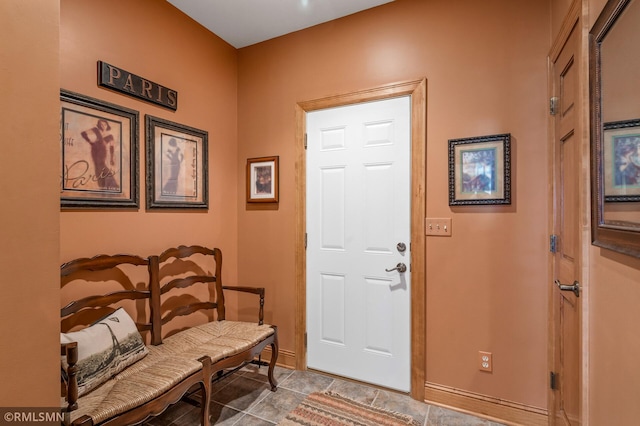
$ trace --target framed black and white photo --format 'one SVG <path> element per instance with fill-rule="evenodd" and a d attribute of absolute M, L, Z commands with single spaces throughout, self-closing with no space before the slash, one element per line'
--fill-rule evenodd
<path fill-rule="evenodd" d="M 145 115 L 146 125 L 147 189 L 147 209 L 175 208 L 208 209 L 208 132 L 153 116 Z"/>

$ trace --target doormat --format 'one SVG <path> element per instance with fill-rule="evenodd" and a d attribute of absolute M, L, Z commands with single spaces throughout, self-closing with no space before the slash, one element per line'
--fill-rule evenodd
<path fill-rule="evenodd" d="M 375 407 L 358 402 L 332 392 L 316 392 L 309 395 L 278 424 L 284 426 L 293 426 L 297 425 L 314 426 L 395 426 L 403 425 L 420 426 L 418 422 L 410 416 Z"/>

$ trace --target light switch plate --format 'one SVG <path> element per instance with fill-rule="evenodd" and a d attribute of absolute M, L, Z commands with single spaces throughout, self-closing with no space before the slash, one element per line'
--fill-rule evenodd
<path fill-rule="evenodd" d="M 451 226 L 452 221 L 451 218 L 426 218 L 425 227 L 426 232 L 424 233 L 428 236 L 451 236 L 452 231 Z"/>

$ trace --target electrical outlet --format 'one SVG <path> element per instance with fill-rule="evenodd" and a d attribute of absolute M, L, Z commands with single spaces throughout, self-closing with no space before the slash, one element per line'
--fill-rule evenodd
<path fill-rule="evenodd" d="M 425 218 L 425 234 L 429 236 L 451 236 L 451 218 Z"/>
<path fill-rule="evenodd" d="M 492 353 L 489 352 L 479 351 L 479 367 L 480 371 L 491 372 L 493 371 Z"/>

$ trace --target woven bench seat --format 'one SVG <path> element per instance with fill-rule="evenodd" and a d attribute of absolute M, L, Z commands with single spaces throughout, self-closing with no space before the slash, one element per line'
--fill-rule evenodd
<path fill-rule="evenodd" d="M 179 355 L 193 359 L 197 359 L 204 355 L 209 355 L 214 363 L 228 356 L 248 349 L 274 333 L 274 329 L 270 325 L 235 321 L 224 320 L 211 322 L 183 330 L 178 333 L 164 339 L 160 348 L 173 356 Z"/>
<path fill-rule="evenodd" d="M 79 409 L 70 413 L 72 421 L 84 415 L 91 417 L 96 424 L 143 404 L 162 394 L 190 375 L 199 371 L 203 365 L 197 360 L 204 355 L 209 356 L 213 363 L 249 348 L 273 334 L 274 330 L 271 326 L 224 320 L 226 321 L 212 322 L 184 330 L 163 340 L 163 344 L 148 347 L 149 353 L 146 357 L 126 369 L 93 391 L 79 398 Z"/>
<path fill-rule="evenodd" d="M 107 274 L 122 282 L 123 290 L 85 297 L 71 302 L 61 309 L 61 354 L 63 358 L 63 410 L 70 424 L 81 426 L 138 424 L 163 412 L 169 406 L 197 389 L 202 392 L 201 416 L 200 423 L 208 426 L 212 382 L 250 362 L 268 366 L 268 375 L 272 392 L 278 388 L 273 373 L 278 354 L 277 327 L 263 323 L 264 288 L 221 286 L 221 251 L 200 246 L 181 246 L 167 250 L 160 255 L 144 258 L 133 255 L 102 255 L 68 262 L 61 267 L 62 286 L 73 278 L 86 281 L 95 272 L 98 283 L 104 281 Z M 224 291 L 244 292 L 259 296 L 258 322 L 225 320 Z M 205 310 L 215 320 L 175 331 L 165 331 L 163 326 L 178 316 L 182 317 Z M 175 289 L 186 290 L 200 285 L 213 292 L 208 301 L 197 299 L 191 294 L 178 304 L 172 294 Z M 148 269 L 149 285 L 132 291 L 130 283 L 135 281 L 123 272 L 131 270 L 132 276 L 139 273 L 138 266 Z M 137 301 L 137 305 L 144 309 L 146 300 L 149 310 L 128 316 L 119 302 Z M 102 309 L 112 313 L 89 326 L 82 317 L 86 313 L 91 314 Z M 270 363 L 262 362 L 260 356 L 266 346 L 272 347 Z M 151 343 L 146 345 L 138 332 L 147 332 Z M 207 272 L 211 267 L 207 262 L 208 257 L 212 259 L 216 274 Z M 111 334 L 106 334 L 107 350 L 102 347 L 107 328 Z M 86 326 L 76 333 L 69 330 L 79 326 Z M 85 348 L 80 358 L 78 347 Z M 171 303 L 163 304 L 169 298 Z M 95 345 L 98 349 L 90 351 Z"/>

